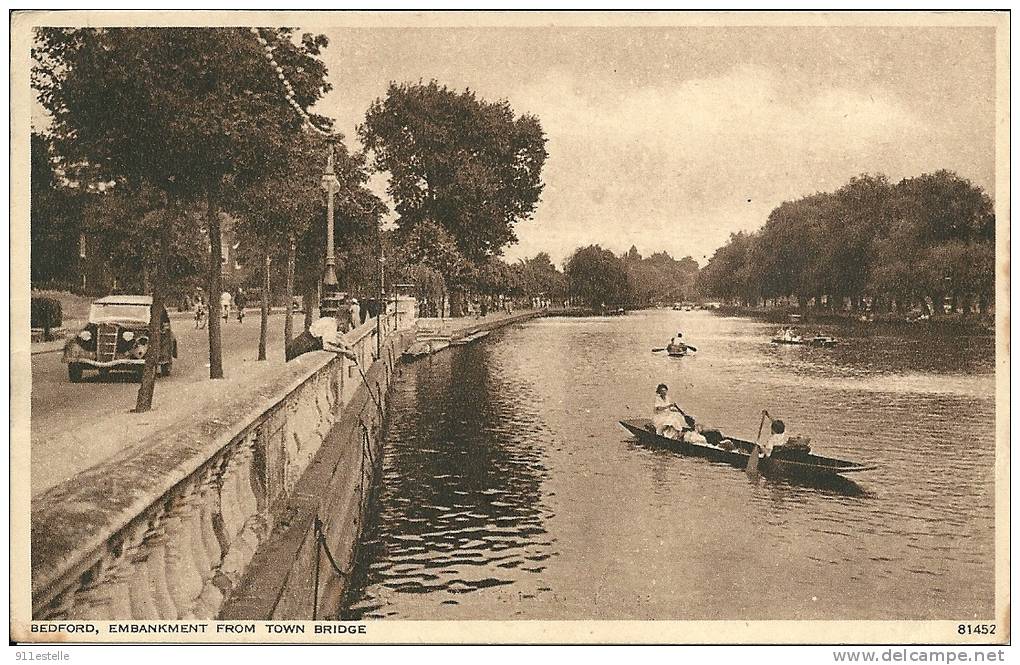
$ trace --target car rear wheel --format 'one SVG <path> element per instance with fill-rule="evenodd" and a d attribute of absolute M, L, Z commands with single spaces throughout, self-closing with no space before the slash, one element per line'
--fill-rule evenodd
<path fill-rule="evenodd" d="M 82 377 L 83 369 L 81 364 L 75 363 L 69 363 L 68 366 L 68 374 L 70 382 L 80 382 Z"/>
<path fill-rule="evenodd" d="M 172 370 L 173 361 L 169 360 L 162 364 L 161 368 L 162 376 L 167 377 L 171 376 Z"/>

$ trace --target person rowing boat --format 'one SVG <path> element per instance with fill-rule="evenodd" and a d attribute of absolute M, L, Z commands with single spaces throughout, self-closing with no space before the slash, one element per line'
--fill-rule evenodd
<path fill-rule="evenodd" d="M 672 337 L 667 346 L 666 349 L 669 354 L 674 355 L 682 354 L 686 353 L 686 346 L 682 340 L 683 335 L 681 331 L 677 331 L 676 335 Z"/>
<path fill-rule="evenodd" d="M 682 341 L 683 333 L 679 331 L 672 337 L 666 347 L 653 348 L 652 352 L 658 352 L 665 351 L 671 356 L 683 356 L 692 351 L 696 352 L 697 348 Z"/>

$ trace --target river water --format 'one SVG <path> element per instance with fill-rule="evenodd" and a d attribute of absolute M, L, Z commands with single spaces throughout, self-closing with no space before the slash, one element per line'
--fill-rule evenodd
<path fill-rule="evenodd" d="M 991 337 L 944 337 L 882 333 L 880 329 L 824 329 L 846 342 L 833 349 L 772 346 L 768 340 L 776 326 L 709 313 L 652 310 L 605 318 L 545 318 L 499 331 L 480 342 L 405 365 L 393 391 L 381 480 L 342 618 L 461 619 L 970 619 L 994 615 L 994 344 Z M 700 421 L 742 438 L 754 438 L 762 407 L 786 421 L 788 432 L 810 436 L 815 453 L 879 465 L 844 484 L 821 488 L 746 476 L 740 469 L 642 446 L 617 424 L 620 419 L 650 416 L 657 383 L 668 383 L 672 397 Z M 679 327 L 699 352 L 682 360 L 652 353 Z"/>

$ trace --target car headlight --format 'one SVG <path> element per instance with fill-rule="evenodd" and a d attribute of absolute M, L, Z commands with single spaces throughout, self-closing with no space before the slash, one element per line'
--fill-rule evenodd
<path fill-rule="evenodd" d="M 78 338 L 86 342 L 90 341 L 92 337 L 90 332 L 87 330 L 83 330 L 78 334 Z"/>
<path fill-rule="evenodd" d="M 140 345 L 144 345 L 148 344 L 149 340 L 149 338 L 148 337 L 143 335 L 138 340 L 138 344 Z"/>
<path fill-rule="evenodd" d="M 132 331 L 124 331 L 122 336 L 124 340 L 129 342 L 133 340 L 135 335 Z"/>

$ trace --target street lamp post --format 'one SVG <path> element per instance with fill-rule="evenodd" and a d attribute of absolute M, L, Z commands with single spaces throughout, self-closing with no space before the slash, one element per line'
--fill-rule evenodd
<path fill-rule="evenodd" d="M 320 315 L 325 317 L 338 315 L 340 304 L 339 292 L 335 266 L 334 227 L 334 197 L 339 189 L 339 182 L 335 174 L 334 165 L 334 147 L 337 140 L 331 136 L 327 141 L 327 164 L 321 183 L 327 194 L 327 228 L 325 266 L 320 304 Z"/>

